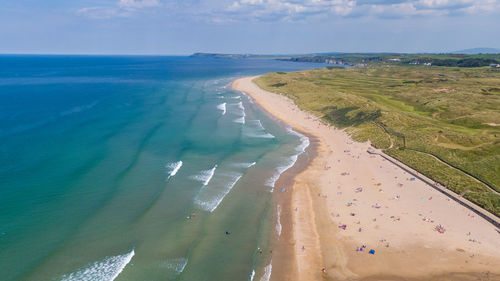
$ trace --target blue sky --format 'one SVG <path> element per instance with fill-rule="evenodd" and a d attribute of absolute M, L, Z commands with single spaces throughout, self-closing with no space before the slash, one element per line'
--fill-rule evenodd
<path fill-rule="evenodd" d="M 0 0 L 0 53 L 155 54 L 187 54 L 195 52 L 248 53 L 285 54 L 335 51 L 348 52 L 444 52 L 476 47 L 487 47 L 500 48 L 500 0 L 298 0 L 62 0 Z"/>

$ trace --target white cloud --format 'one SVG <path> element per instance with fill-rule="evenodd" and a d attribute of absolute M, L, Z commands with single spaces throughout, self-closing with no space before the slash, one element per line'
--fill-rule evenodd
<path fill-rule="evenodd" d="M 132 0 L 120 0 L 119 4 L 118 4 L 120 8 L 127 9 L 136 9 L 149 8 L 161 6 L 159 0 L 144 0 L 140 1 Z"/>
<path fill-rule="evenodd" d="M 355 1 L 351 0 L 307 0 L 303 1 L 283 0 L 240 0 L 232 3 L 232 5 L 228 7 L 227 12 L 233 12 L 240 16 L 261 19 L 267 19 L 271 20 L 275 19 L 282 20 L 290 20 L 303 18 L 304 16 L 322 14 L 326 12 L 338 15 L 347 15 L 355 5 Z"/>
<path fill-rule="evenodd" d="M 337 17 L 366 17 L 389 18 L 426 17 L 468 14 L 500 13 L 500 0 L 172 0 L 168 1 L 156 0 L 116 0 L 115 4 L 110 6 L 100 6 L 83 8 L 77 11 L 78 14 L 94 18 L 130 17 L 138 13 L 156 11 L 159 7 L 164 12 L 180 17 L 185 17 L 202 21 L 209 21 L 221 24 L 242 21 L 292 21 L 309 20 L 314 18 Z"/>
<path fill-rule="evenodd" d="M 264 19 L 271 20 L 295 20 L 313 16 L 322 15 L 343 17 L 350 16 L 362 17 L 367 16 L 387 18 L 397 18 L 419 16 L 437 16 L 464 13 L 499 12 L 500 4 L 500 0 L 392 0 L 237 0 L 230 5 L 225 11 L 228 16 L 235 16 L 240 18 L 260 20 Z"/>
<path fill-rule="evenodd" d="M 101 19 L 111 18 L 116 17 L 127 17 L 132 16 L 135 12 L 146 9 L 150 8 L 159 7 L 161 4 L 159 0 L 119 0 L 115 5 L 111 6 L 104 6 L 88 7 L 82 8 L 76 11 L 77 14 L 92 18 Z"/>

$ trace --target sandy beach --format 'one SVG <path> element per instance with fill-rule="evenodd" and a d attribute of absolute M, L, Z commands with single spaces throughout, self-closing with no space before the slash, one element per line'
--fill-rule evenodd
<path fill-rule="evenodd" d="M 233 89 L 247 93 L 263 108 L 276 118 L 317 139 L 316 153 L 309 165 L 294 177 L 291 199 L 291 218 L 289 227 L 284 226 L 283 231 L 289 230 L 292 241 L 289 251 L 295 254 L 293 262 L 286 263 L 290 268 L 274 271 L 270 280 L 284 280 L 280 272 L 292 272 L 297 274 L 287 274 L 286 280 L 500 280 L 500 230 L 488 221 L 395 164 L 376 154 L 367 153 L 373 150 L 370 144 L 355 142 L 343 131 L 322 123 L 317 117 L 302 111 L 288 98 L 262 90 L 251 81 L 256 77 L 244 77 L 233 82 Z M 488 216 L 497 223 L 499 218 Z"/>

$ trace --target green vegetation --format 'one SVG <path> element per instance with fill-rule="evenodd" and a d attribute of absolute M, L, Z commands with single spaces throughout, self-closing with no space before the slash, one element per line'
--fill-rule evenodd
<path fill-rule="evenodd" d="M 308 56 L 303 56 L 293 57 L 287 60 L 302 62 L 312 62 L 331 63 L 349 65 L 358 65 L 356 64 L 372 65 L 389 64 L 389 65 L 428 64 L 437 66 L 458 67 L 482 67 L 500 63 L 500 54 L 475 54 L 471 55 L 463 54 L 410 54 L 388 53 L 359 54 L 353 53 L 347 53 L 343 54 L 332 54 Z"/>
<path fill-rule="evenodd" d="M 301 109 L 311 112 L 338 127 L 344 128 L 351 133 L 356 140 L 363 141 L 370 140 L 373 146 L 383 149 L 387 153 L 500 217 L 500 119 L 500 71 L 491 67 L 468 68 L 464 67 L 443 67 L 399 64 L 385 65 L 379 63 L 373 68 L 328 68 L 283 74 L 271 73 L 258 78 L 255 82 L 261 87 L 267 90 L 280 93 L 292 98 Z"/>

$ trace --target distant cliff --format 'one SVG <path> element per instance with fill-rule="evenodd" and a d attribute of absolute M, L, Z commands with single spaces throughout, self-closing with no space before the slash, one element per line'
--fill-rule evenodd
<path fill-rule="evenodd" d="M 278 55 L 266 55 L 244 54 L 232 54 L 210 53 L 195 53 L 191 55 L 191 57 L 195 57 L 214 58 L 220 58 L 241 59 L 290 59 L 290 56 Z"/>

